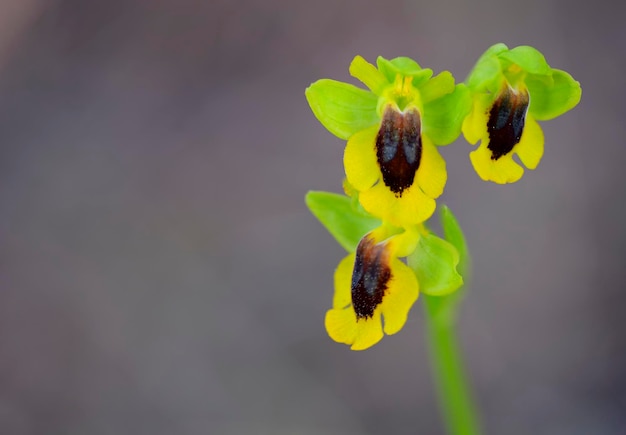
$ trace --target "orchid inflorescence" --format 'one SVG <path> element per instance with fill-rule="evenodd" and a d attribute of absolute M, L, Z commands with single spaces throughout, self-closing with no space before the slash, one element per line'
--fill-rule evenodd
<path fill-rule="evenodd" d="M 357 55 L 349 67 L 350 74 L 364 84 L 368 90 L 350 84 L 328 79 L 319 80 L 306 89 L 306 98 L 315 116 L 331 133 L 347 141 L 343 160 L 346 177 L 343 184 L 345 195 L 309 191 L 306 200 L 311 211 L 348 252 L 335 271 L 333 305 L 324 318 L 327 331 L 332 340 L 350 345 L 353 350 L 366 349 L 380 341 L 385 334 L 394 334 L 403 327 L 419 293 L 436 297 L 450 295 L 463 286 L 465 244 L 458 222 L 447 207 L 440 208 L 444 238 L 433 233 L 426 224 L 435 211 L 437 198 L 442 194 L 447 180 L 446 164 L 437 147 L 453 143 L 462 134 L 470 144 L 481 143 L 470 154 L 471 163 L 481 179 L 501 184 L 517 182 L 525 170 L 512 158 L 515 154 L 527 169 L 535 169 L 543 155 L 544 137 L 538 122 L 554 118 L 575 107 L 581 97 L 581 86 L 567 73 L 549 66 L 540 52 L 528 45 L 509 49 L 503 44 L 495 44 L 481 56 L 465 82 L 457 84 L 448 70 L 433 76 L 433 71 L 406 57 L 387 59 L 378 57 L 376 67 Z"/>

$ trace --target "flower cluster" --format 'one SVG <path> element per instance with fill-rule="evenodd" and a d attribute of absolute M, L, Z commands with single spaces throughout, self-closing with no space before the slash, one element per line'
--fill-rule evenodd
<path fill-rule="evenodd" d="M 446 164 L 437 148 L 455 141 L 462 132 L 470 143 L 481 142 L 477 150 L 471 153 L 471 160 L 480 178 L 500 183 L 513 182 L 521 177 L 523 170 L 511 157 L 516 153 L 528 168 L 535 169 L 543 152 L 543 135 L 536 121 L 553 118 L 575 106 L 580 98 L 580 86 L 566 73 L 549 67 L 540 53 L 528 46 L 509 50 L 501 43 L 490 48 L 479 60 L 466 83 L 456 84 L 451 73 L 446 71 L 434 76 L 432 71 L 403 56 L 390 60 L 379 57 L 375 66 L 358 55 L 350 64 L 350 74 L 362 82 L 368 89 L 329 79 L 319 80 L 306 89 L 306 97 L 315 116 L 331 133 L 347 141 L 344 153 L 345 196 L 321 192 L 309 192 L 306 204 L 349 253 L 335 270 L 333 307 L 326 313 L 325 326 L 330 337 L 359 351 L 375 344 L 386 334 L 394 334 L 402 328 L 419 293 L 435 296 L 447 295 L 461 287 L 463 280 L 457 269 L 460 251 L 465 250 L 462 234 L 454 216 L 444 207 L 442 217 L 446 238 L 442 239 L 429 231 L 425 224 L 435 211 L 437 198 L 442 194 L 447 180 Z M 449 233 L 460 234 L 460 238 L 448 237 Z"/>

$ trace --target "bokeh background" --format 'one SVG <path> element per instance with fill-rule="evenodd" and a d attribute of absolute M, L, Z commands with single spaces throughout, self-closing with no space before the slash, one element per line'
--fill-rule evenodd
<path fill-rule="evenodd" d="M 480 182 L 468 160 L 469 145 L 460 140 L 443 150 L 450 173 L 443 200 L 459 216 L 474 256 L 474 280 L 460 318 L 460 335 L 486 434 L 626 434 L 626 321 L 625 90 L 626 3 L 554 0 L 408 1 L 156 0 L 0 0 L 0 434 L 443 434 L 425 351 L 422 306 L 417 303 L 404 330 L 364 353 L 353 352 L 327 338 L 322 319 L 331 302 L 333 270 L 344 252 L 304 208 L 303 196 L 308 189 L 341 191 L 343 143 L 317 124 L 302 94 L 308 84 L 324 76 L 349 81 L 347 67 L 355 53 L 367 57 L 408 55 L 436 71 L 449 70 L 462 80 L 482 51 L 495 42 L 536 45 L 554 67 L 565 69 L 583 84 L 583 100 L 572 113 L 544 124 L 547 151 L 539 167 L 516 184 L 504 187 Z"/>

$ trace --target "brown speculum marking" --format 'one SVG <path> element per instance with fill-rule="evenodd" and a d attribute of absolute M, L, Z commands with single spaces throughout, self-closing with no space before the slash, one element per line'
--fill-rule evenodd
<path fill-rule="evenodd" d="M 356 257 L 352 277 L 351 288 L 352 304 L 358 319 L 373 317 L 374 312 L 376 308 L 382 301 L 391 278 L 391 270 L 389 264 L 389 256 L 384 245 L 375 243 L 375 241 L 365 236 L 359 244 L 356 251 Z"/>
<path fill-rule="evenodd" d="M 518 92 L 507 86 L 500 94 L 492 106 L 489 113 L 488 128 L 489 140 L 488 149 L 492 152 L 491 160 L 497 160 L 501 157 L 510 153 L 515 145 L 520 141 L 525 123 L 525 119 L 529 103 L 529 95 L 526 90 Z"/>
<path fill-rule="evenodd" d="M 404 112 L 400 112 L 389 106 L 385 110 L 380 129 L 376 137 L 376 152 L 378 164 L 381 170 L 384 183 L 397 197 L 401 197 L 403 191 L 413 185 L 416 172 L 419 167 L 422 153 L 421 128 L 421 121 L 419 113 L 416 109 L 410 109 Z"/>

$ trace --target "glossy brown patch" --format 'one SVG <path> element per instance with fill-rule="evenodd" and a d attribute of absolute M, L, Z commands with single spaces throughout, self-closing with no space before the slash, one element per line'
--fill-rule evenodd
<path fill-rule="evenodd" d="M 404 190 L 412 186 L 414 181 L 415 175 L 420 163 L 422 151 L 421 130 L 421 121 L 419 113 L 415 108 L 402 113 L 389 106 L 385 110 L 380 129 L 376 138 L 376 152 L 378 164 L 381 170 L 384 183 L 397 197 L 401 196 Z"/>
<path fill-rule="evenodd" d="M 529 95 L 527 91 L 517 92 L 507 86 L 498 97 L 491 108 L 489 115 L 488 125 L 489 141 L 488 148 L 492 153 L 491 160 L 497 160 L 501 157 L 510 153 L 515 145 L 520 141 L 525 123 L 525 118 L 529 103 Z"/>
<path fill-rule="evenodd" d="M 389 264 L 389 257 L 384 244 L 376 244 L 374 240 L 364 237 L 358 245 L 356 253 L 356 258 L 353 271 L 351 287 L 352 303 L 358 319 L 372 317 L 376 308 L 382 301 L 388 286 L 388 283 L 391 277 L 391 272 Z"/>

